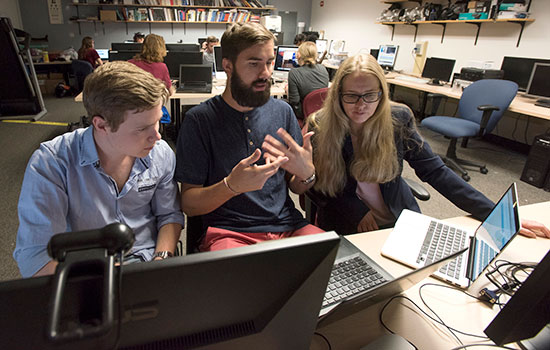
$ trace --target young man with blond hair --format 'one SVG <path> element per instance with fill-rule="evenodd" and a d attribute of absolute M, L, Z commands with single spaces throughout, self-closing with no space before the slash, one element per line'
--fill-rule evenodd
<path fill-rule="evenodd" d="M 274 35 L 258 23 L 238 23 L 224 33 L 221 40 L 224 69 L 228 77 L 225 91 L 187 112 L 178 138 L 176 180 L 182 184 L 182 208 L 188 216 L 202 215 L 207 234 L 201 244 L 200 250 L 216 250 L 252 244 L 262 241 L 322 232 L 323 231 L 308 223 L 294 206 L 288 192 L 303 193 L 313 185 L 315 178 L 310 139 L 312 133 L 306 134 L 303 139 L 295 116 L 287 103 L 270 97 L 271 77 L 274 59 Z"/>
<path fill-rule="evenodd" d="M 100 228 L 115 222 L 123 223 L 134 229 L 135 243 L 125 260 L 131 262 L 164 258 L 173 254 L 183 225 L 183 217 L 180 209 L 178 187 L 172 176 L 176 165 L 174 153 L 160 137 L 158 131 L 159 121 L 162 116 L 161 108 L 169 94 L 163 83 L 138 67 L 128 62 L 111 62 L 100 67 L 87 77 L 83 93 L 83 101 L 92 125 L 85 129 L 78 129 L 42 143 L 30 158 L 24 177 L 18 206 L 19 226 L 14 257 L 18 264 L 23 277 L 50 274 L 55 271 L 56 263 L 47 255 L 47 245 L 53 234 Z"/>

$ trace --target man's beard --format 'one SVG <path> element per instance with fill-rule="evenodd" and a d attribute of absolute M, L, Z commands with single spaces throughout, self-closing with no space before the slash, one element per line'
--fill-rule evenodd
<path fill-rule="evenodd" d="M 258 107 L 263 105 L 268 102 L 270 95 L 270 91 L 271 83 L 270 79 L 258 79 L 253 82 L 250 86 L 246 86 L 235 69 L 231 77 L 231 93 L 233 98 L 240 106 L 245 107 Z M 264 83 L 267 85 L 263 91 L 254 91 L 253 88 L 256 83 Z"/>

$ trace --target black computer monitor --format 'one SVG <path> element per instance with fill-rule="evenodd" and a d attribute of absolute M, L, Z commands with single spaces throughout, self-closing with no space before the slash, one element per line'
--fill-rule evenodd
<path fill-rule="evenodd" d="M 442 82 L 449 82 L 451 78 L 454 67 L 456 61 L 452 59 L 447 59 L 432 57 L 427 58 L 422 73 L 422 77 L 429 78 L 431 79 L 429 84 L 434 85 L 442 85 Z"/>
<path fill-rule="evenodd" d="M 298 61 L 296 55 L 298 50 L 298 46 L 293 46 L 279 45 L 277 48 L 275 63 L 274 70 L 279 71 L 289 71 L 295 67 L 299 67 Z"/>
<path fill-rule="evenodd" d="M 224 69 L 222 64 L 223 58 L 222 54 L 222 50 L 221 46 L 214 46 L 215 66 L 216 73 L 217 72 L 224 72 Z"/>
<path fill-rule="evenodd" d="M 134 51 L 120 51 L 110 50 L 108 55 L 109 59 L 110 62 L 115 61 L 127 61 L 131 59 L 137 54 L 140 52 Z"/>
<path fill-rule="evenodd" d="M 175 79 L 179 78 L 179 71 L 180 64 L 203 64 L 203 52 L 173 51 L 169 51 L 165 57 L 164 62 L 167 66 L 171 78 Z"/>
<path fill-rule="evenodd" d="M 484 331 L 495 344 L 502 345 L 531 338 L 538 334 L 541 329 L 550 323 L 550 280 L 548 277 L 550 274 L 550 251 L 541 261 L 511 298 L 492 321 Z"/>
<path fill-rule="evenodd" d="M 111 50 L 118 51 L 126 51 L 141 52 L 142 47 L 142 43 L 111 43 Z"/>
<path fill-rule="evenodd" d="M 504 71 L 503 79 L 513 81 L 518 84 L 518 90 L 522 91 L 526 91 L 529 80 L 535 63 L 543 63 L 550 64 L 550 59 L 529 58 L 525 57 L 515 57 L 505 56 L 503 59 L 502 64 L 500 69 Z"/>
<path fill-rule="evenodd" d="M 535 105 L 550 108 L 550 64 L 539 63 L 535 63 L 533 68 L 527 88 L 527 95 L 539 98 L 535 103 Z"/>
<path fill-rule="evenodd" d="M 378 64 L 383 68 L 387 70 L 393 70 L 395 64 L 399 46 L 397 45 L 380 45 L 377 60 Z"/>
<path fill-rule="evenodd" d="M 370 49 L 370 55 L 371 55 L 376 59 L 378 59 L 379 51 L 379 49 Z"/>
<path fill-rule="evenodd" d="M 193 43 L 167 43 L 165 44 L 167 52 L 168 51 L 175 51 L 182 52 L 180 51 L 193 52 L 199 52 L 200 50 L 199 44 Z"/>
<path fill-rule="evenodd" d="M 340 240 L 334 232 L 285 239 L 220 251 L 194 254 L 158 261 L 124 266 L 122 277 L 121 308 L 123 314 L 118 347 L 132 349 L 144 344 L 150 345 L 149 349 L 198 348 L 202 350 L 225 349 L 308 349 L 317 323 L 319 313 Z M 0 349 L 101 349 L 112 348 L 116 339 L 116 320 L 109 332 L 94 339 L 82 339 L 54 345 L 47 342 L 45 337 L 52 277 L 39 277 L 0 282 L 0 328 L 5 336 L 0 337 Z M 94 324 L 102 301 L 96 296 L 101 289 L 101 278 L 91 275 L 70 279 L 65 289 L 64 304 L 61 320 L 62 326 Z M 115 320 L 118 314 L 115 307 Z"/>

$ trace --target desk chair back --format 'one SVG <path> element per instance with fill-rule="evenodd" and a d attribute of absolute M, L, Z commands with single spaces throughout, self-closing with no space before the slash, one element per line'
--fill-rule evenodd
<path fill-rule="evenodd" d="M 506 80 L 496 79 L 484 79 L 475 82 L 465 88 L 459 102 L 458 113 L 459 117 L 480 124 L 482 120 L 483 111 L 478 109 L 478 106 L 485 105 L 492 105 L 500 109 L 493 111 L 485 127 L 484 134 L 490 133 L 493 130 L 516 95 L 519 86 L 514 82 Z"/>
<path fill-rule="evenodd" d="M 75 87 L 79 94 L 83 90 L 85 78 L 93 72 L 93 66 L 88 61 L 82 60 L 73 60 L 71 63 L 71 68 L 76 79 L 76 85 Z"/>
<path fill-rule="evenodd" d="M 307 119 L 311 114 L 315 112 L 321 108 L 326 97 L 328 93 L 328 88 L 320 88 L 322 89 L 315 90 L 306 95 L 303 101 L 302 106 L 302 110 L 304 118 L 304 126 L 307 120 Z"/>

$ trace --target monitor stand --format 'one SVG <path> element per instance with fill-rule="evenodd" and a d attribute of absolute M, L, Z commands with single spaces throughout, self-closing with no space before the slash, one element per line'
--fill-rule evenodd
<path fill-rule="evenodd" d="M 535 102 L 535 106 L 545 107 L 546 108 L 550 108 L 550 99 L 539 99 Z"/>
<path fill-rule="evenodd" d="M 433 78 L 427 83 L 429 85 L 440 86 L 444 85 L 439 79 Z"/>

